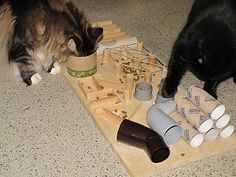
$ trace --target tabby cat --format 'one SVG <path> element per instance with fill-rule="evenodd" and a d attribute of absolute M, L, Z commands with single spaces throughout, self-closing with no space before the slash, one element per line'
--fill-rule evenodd
<path fill-rule="evenodd" d="M 98 42 L 102 39 L 103 29 L 98 27 L 92 27 L 85 17 L 71 1 L 61 0 L 0 0 L 0 78 L 4 80 L 13 69 L 15 75 L 18 74 L 27 85 L 37 84 L 41 79 L 40 75 L 41 71 L 46 71 L 55 75 L 60 70 L 59 63 L 65 62 L 70 55 L 82 56 L 86 56 L 91 54 L 96 51 Z"/>
<path fill-rule="evenodd" d="M 161 90 L 162 97 L 169 98 L 174 96 L 177 91 L 177 88 L 183 76 L 188 69 L 190 71 L 201 80 L 205 81 L 204 88 L 208 93 L 217 98 L 217 87 L 219 83 L 233 76 L 235 84 L 236 82 L 236 0 L 195 0 L 195 1 L 191 10 L 186 24 L 174 44 L 170 60 L 168 66 L 168 73 Z"/>

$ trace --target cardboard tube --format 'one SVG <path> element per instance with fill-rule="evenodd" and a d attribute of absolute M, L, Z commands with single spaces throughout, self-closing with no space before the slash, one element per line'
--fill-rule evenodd
<path fill-rule="evenodd" d="M 181 126 L 174 121 L 171 117 L 159 109 L 154 106 L 156 105 L 152 105 L 147 112 L 147 123 L 152 130 L 153 130 L 163 137 L 164 140 L 167 145 L 174 144 L 181 138 L 182 134 L 182 130 Z"/>
<path fill-rule="evenodd" d="M 230 115 L 226 114 L 222 116 L 217 120 L 215 122 L 215 126 L 218 128 L 222 128 L 226 126 L 230 121 Z"/>
<path fill-rule="evenodd" d="M 177 99 L 176 102 L 177 106 L 176 107 L 178 112 L 183 116 L 195 127 L 202 133 L 204 133 L 211 129 L 214 123 L 215 122 L 211 119 L 197 107 L 190 101 L 186 98 L 179 98 L 181 99 Z"/>
<path fill-rule="evenodd" d="M 218 119 L 219 118 L 224 114 L 225 110 L 225 106 L 222 104 L 217 100 L 209 94 L 204 90 L 196 86 L 191 86 L 187 91 L 187 98 L 190 100 L 197 106 L 202 110 L 214 120 Z"/>
<path fill-rule="evenodd" d="M 117 140 L 126 144 L 134 146 L 140 148 L 144 149 L 151 160 L 151 161 L 156 163 L 161 162 L 165 160 L 169 157 L 170 153 L 169 149 L 164 142 L 161 136 L 154 131 L 140 124 L 131 121 L 126 119 L 124 119 L 121 124 L 118 131 L 117 136 Z"/>
<path fill-rule="evenodd" d="M 67 61 L 67 69 L 68 73 L 72 76 L 81 78 L 82 77 L 87 77 L 92 75 L 96 73 L 97 69 L 97 54 L 96 52 L 88 56 L 83 57 L 79 57 L 73 56 L 69 57 Z"/>
<path fill-rule="evenodd" d="M 220 137 L 225 138 L 229 137 L 230 136 L 234 133 L 234 129 L 235 129 L 233 125 L 228 125 L 230 126 L 226 126 L 225 129 L 224 127 L 220 133 Z"/>
<path fill-rule="evenodd" d="M 204 135 L 201 133 L 188 122 L 187 121 L 185 118 L 176 111 L 173 111 L 170 116 L 182 127 L 183 131 L 182 137 L 191 147 L 195 148 L 201 145 L 204 139 Z"/>
<path fill-rule="evenodd" d="M 218 137 L 220 133 L 220 129 L 219 129 L 215 127 L 212 128 L 204 134 L 204 141 L 213 141 Z"/>

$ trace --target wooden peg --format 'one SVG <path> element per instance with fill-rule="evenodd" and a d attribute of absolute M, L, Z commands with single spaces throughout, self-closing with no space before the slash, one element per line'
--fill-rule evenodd
<path fill-rule="evenodd" d="M 110 59 L 110 49 L 106 48 L 108 49 L 104 49 L 103 52 L 102 58 L 103 64 L 105 64 L 109 63 Z"/>
<path fill-rule="evenodd" d="M 145 81 L 149 83 L 153 82 L 152 81 L 152 73 L 145 73 L 144 80 Z"/>
<path fill-rule="evenodd" d="M 138 111 L 142 108 L 142 103 L 140 103 L 134 110 L 130 115 L 128 118 L 129 119 L 133 119 L 133 118 Z"/>
<path fill-rule="evenodd" d="M 149 65 L 156 64 L 156 56 L 155 55 L 150 53 L 148 56 L 148 63 Z"/>
<path fill-rule="evenodd" d="M 121 65 L 119 62 L 115 61 L 114 66 L 114 76 L 119 77 L 121 73 L 121 69 L 120 65 Z"/>
<path fill-rule="evenodd" d="M 127 73 L 126 76 L 126 80 L 125 84 L 126 88 L 131 89 L 133 88 L 134 82 L 134 74 L 132 73 Z"/>
<path fill-rule="evenodd" d="M 124 101 L 129 102 L 131 101 L 132 97 L 132 89 L 125 89 L 123 95 L 124 93 L 123 97 L 124 95 Z"/>
<path fill-rule="evenodd" d="M 137 45 L 137 50 L 142 51 L 143 51 L 143 49 L 144 47 L 142 42 L 138 42 Z"/>

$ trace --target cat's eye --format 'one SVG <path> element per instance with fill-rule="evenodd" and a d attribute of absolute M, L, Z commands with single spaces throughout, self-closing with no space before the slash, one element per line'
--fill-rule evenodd
<path fill-rule="evenodd" d="M 199 58 L 198 61 L 199 64 L 203 64 L 203 59 L 201 58 Z"/>

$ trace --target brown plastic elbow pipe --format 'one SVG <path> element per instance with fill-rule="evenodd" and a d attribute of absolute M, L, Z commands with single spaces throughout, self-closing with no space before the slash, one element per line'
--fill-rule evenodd
<path fill-rule="evenodd" d="M 166 144 L 164 142 L 162 138 L 159 134 L 152 130 L 142 125 L 132 121 L 125 119 L 124 119 L 121 124 L 118 131 L 117 136 L 117 140 L 126 144 L 127 144 L 140 148 L 144 149 L 151 160 L 152 162 L 156 163 L 161 162 L 165 160 L 169 157 L 170 153 L 170 151 Z"/>

